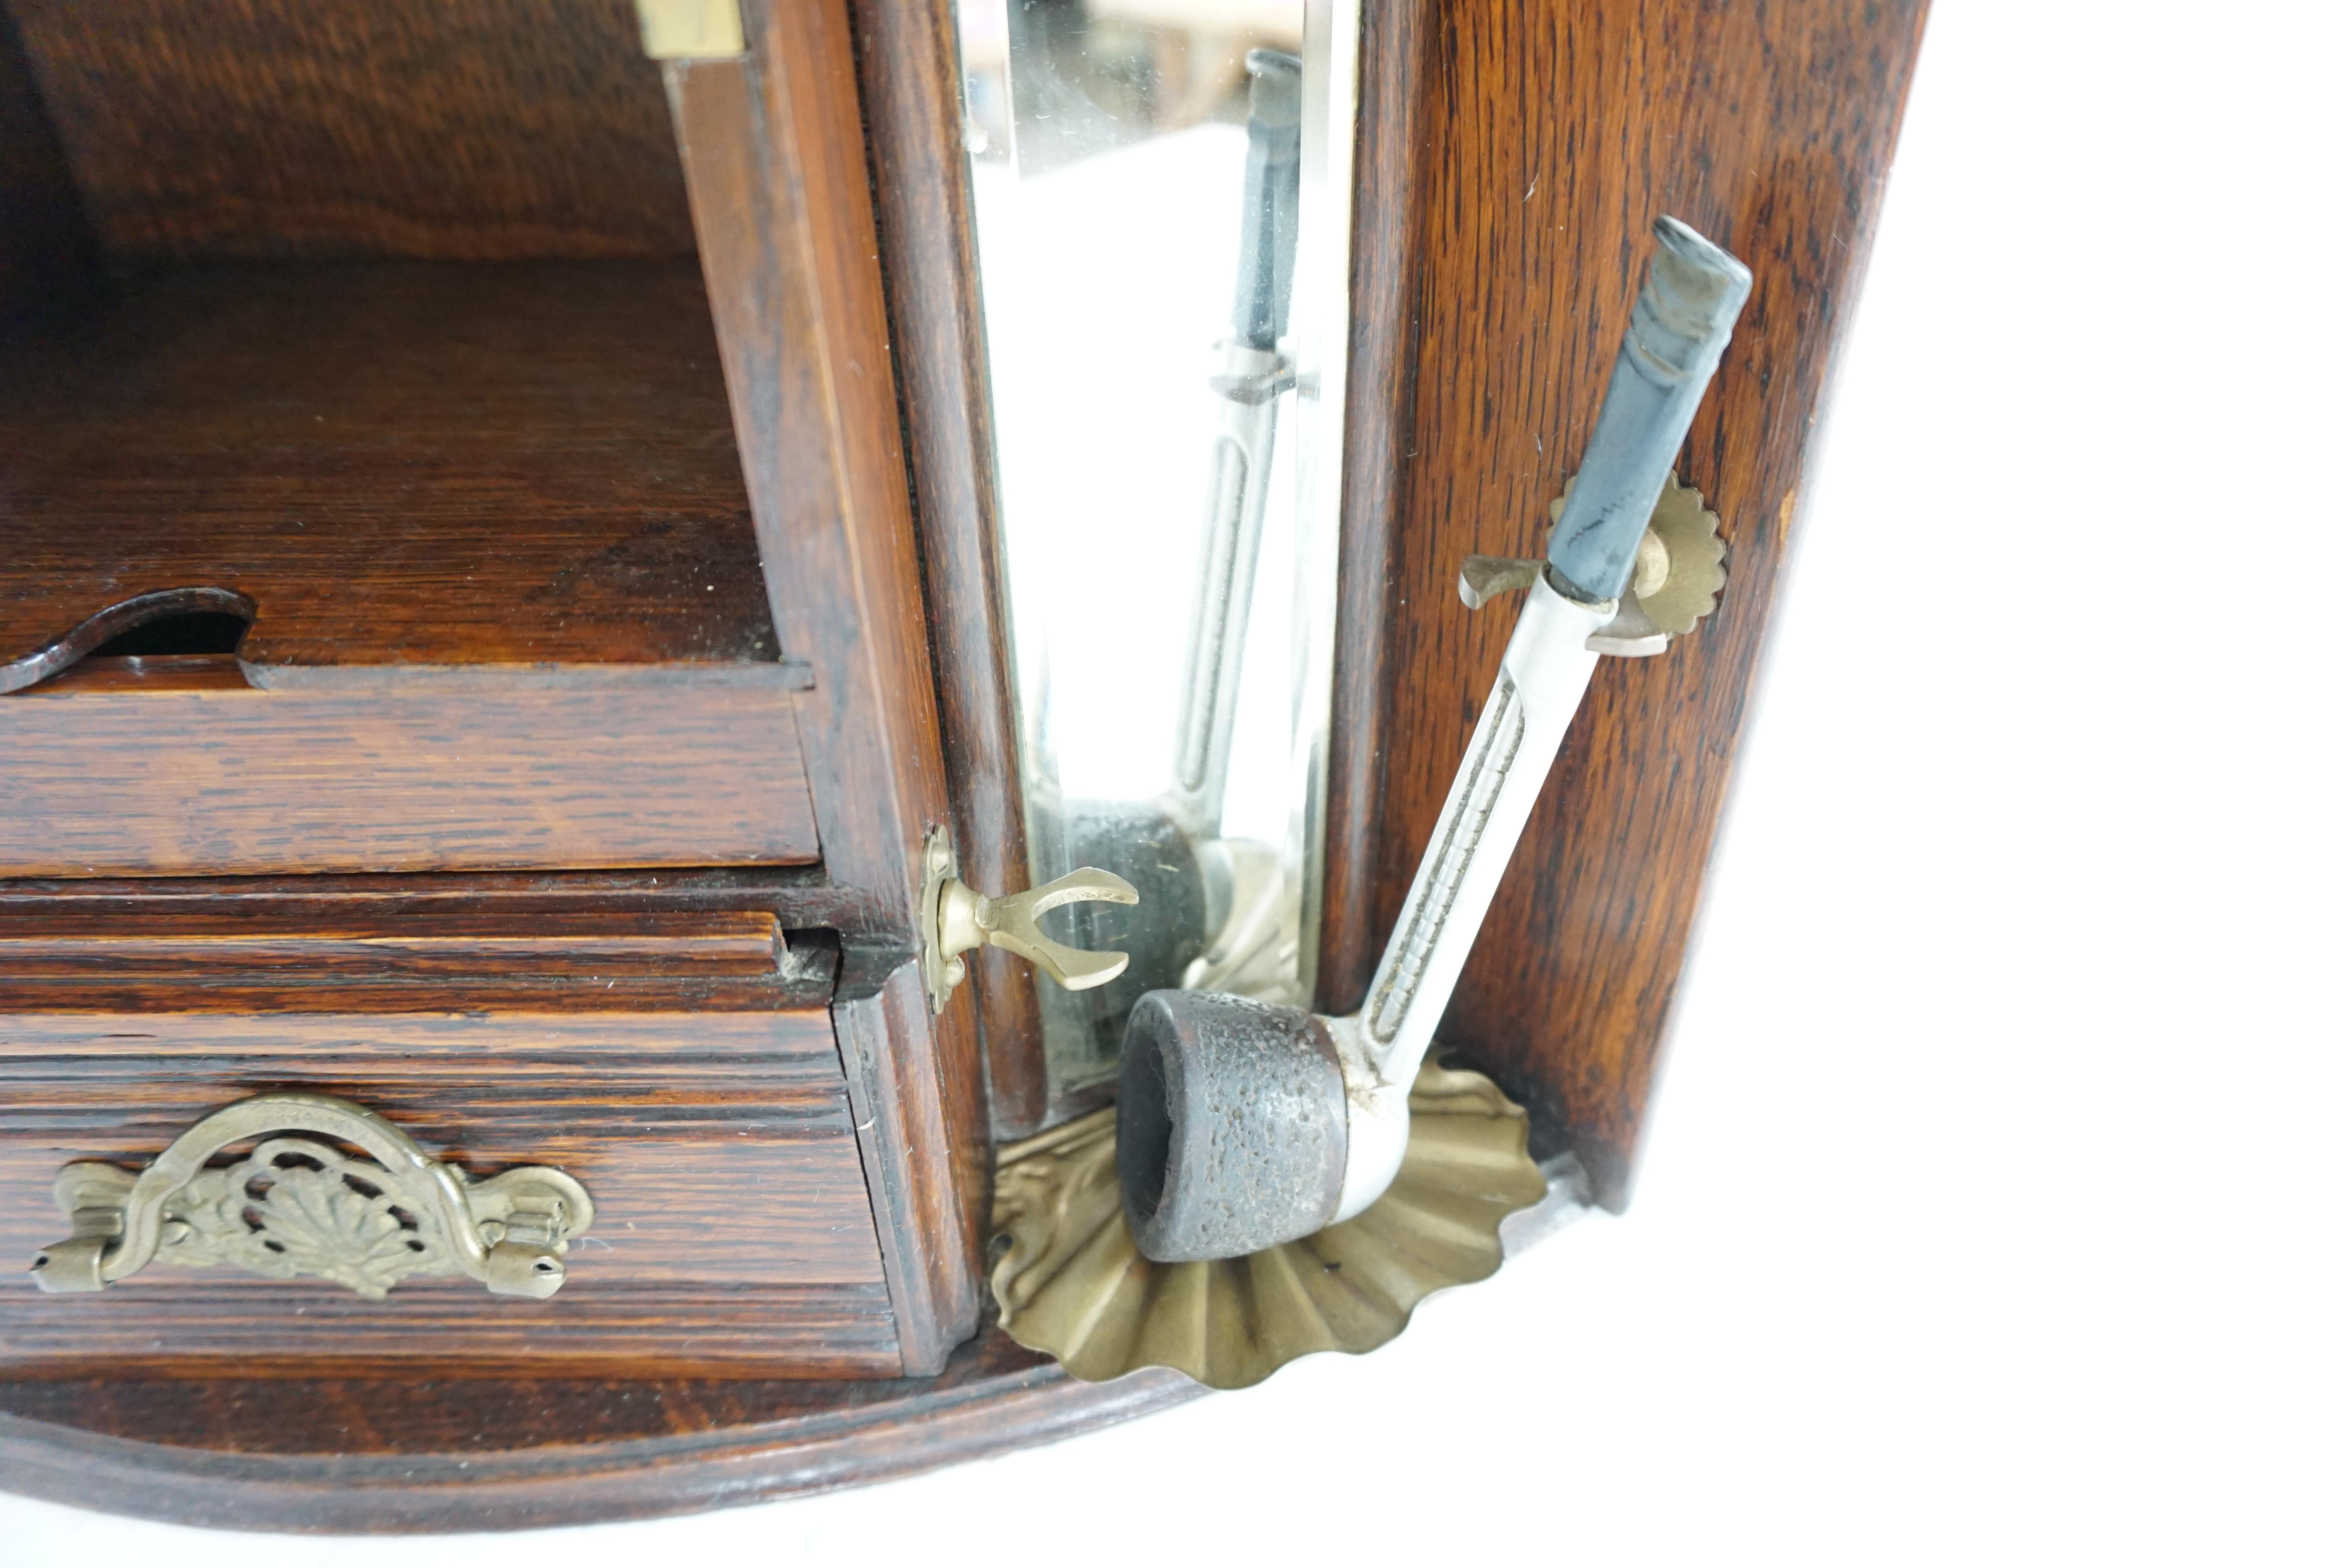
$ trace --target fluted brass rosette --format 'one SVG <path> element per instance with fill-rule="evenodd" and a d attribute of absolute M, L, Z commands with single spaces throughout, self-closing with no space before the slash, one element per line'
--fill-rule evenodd
<path fill-rule="evenodd" d="M 1717 514 L 1707 509 L 1703 495 L 1671 473 L 1645 530 L 1628 591 L 1646 621 L 1668 637 L 1688 635 L 1715 608 L 1727 577 L 1722 563 L 1727 552 Z M 1465 602 L 1476 608 L 1489 594 L 1474 597 L 1474 587 L 1512 563 L 1487 557 L 1474 557 L 1485 577 L 1473 573 L 1466 564 L 1462 591 Z M 1567 494 L 1550 502 L 1549 515 L 1556 524 L 1566 506 Z M 1524 586 L 1515 577 L 1502 586 Z M 1526 563 L 1540 571 L 1541 561 Z"/>
<path fill-rule="evenodd" d="M 1656 579 L 1642 584 L 1641 608 L 1662 630 L 1677 637 L 1696 631 L 1698 621 L 1713 612 L 1727 578 L 1722 563 L 1727 552 L 1717 515 L 1707 509 L 1701 492 L 1671 476 L 1648 524 L 1648 533 L 1662 542 L 1666 564 Z"/>
<path fill-rule="evenodd" d="M 1171 1367 L 1214 1389 L 1248 1387 L 1298 1356 L 1327 1351 L 1362 1354 L 1397 1336 L 1419 1301 L 1440 1289 L 1488 1278 L 1502 1263 L 1501 1221 L 1544 1197 L 1546 1180 L 1528 1153 L 1526 1115 L 1481 1074 L 1424 1066 L 1413 1084 L 1410 1141 L 1395 1184 L 1363 1214 L 1303 1239 L 1230 1261 L 1166 1265 L 1142 1258 L 1128 1231 L 1114 1161 L 1115 1107 L 1000 1151 L 993 1227 L 1011 1242 L 992 1275 L 1003 1326 L 1020 1344 L 1055 1355 L 1073 1375 L 1102 1382 L 1147 1366 Z"/>

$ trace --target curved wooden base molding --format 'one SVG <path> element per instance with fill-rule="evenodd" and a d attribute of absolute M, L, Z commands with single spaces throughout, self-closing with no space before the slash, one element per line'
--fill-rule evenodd
<path fill-rule="evenodd" d="M 991 1321 L 931 1379 L 807 1380 L 424 1378 L 107 1378 L 0 1380 L 0 1489 L 89 1509 L 210 1528 L 326 1533 L 423 1533 L 544 1528 L 699 1511 L 866 1485 L 1069 1437 L 1182 1403 L 1210 1391 L 1179 1373 L 1153 1367 L 1099 1384 L 1075 1380 L 1050 1357 L 1017 1345 Z M 1588 1210 L 1591 1186 L 1570 1155 L 1544 1164 L 1545 1197 L 1503 1222 L 1502 1250 L 1509 1258 Z"/>
<path fill-rule="evenodd" d="M 326 1532 L 427 1532 L 538 1528 L 656 1516 L 774 1500 L 882 1480 L 1058 1439 L 1180 1403 L 1205 1391 L 1179 1374 L 1153 1370 L 1107 1384 L 1082 1384 L 992 1328 L 959 1349 L 938 1378 L 878 1381 L 333 1381 L 269 1380 L 23 1382 L 0 1384 L 0 1473 L 6 1489 L 83 1508 L 215 1528 Z"/>

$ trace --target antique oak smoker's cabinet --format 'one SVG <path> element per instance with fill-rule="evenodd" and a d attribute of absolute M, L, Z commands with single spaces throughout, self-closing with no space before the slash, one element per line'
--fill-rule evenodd
<path fill-rule="evenodd" d="M 0 1257 L 33 1266 L 0 1294 L 0 1485 L 89 1506 L 249 1528 L 503 1528 L 673 1510 L 869 1479 L 1073 1432 L 1198 1392 L 1255 1378 L 1298 1348 L 1365 1348 L 1329 1311 L 1286 1351 L 1261 1264 L 1114 1262 L 1073 1338 L 1019 1331 L 1087 1247 L 1126 1243 L 1116 1189 L 1080 1237 L 1055 1172 L 1108 1161 L 1122 1041 L 1146 992 L 1353 1016 L 1453 828 L 1449 790 L 1512 632 L 1480 599 L 1540 576 L 1552 506 L 1607 444 L 1601 412 L 1659 220 L 1753 282 L 1665 489 L 1598 650 L 1602 658 L 1448 1009 L 1412 1111 L 1494 1121 L 1531 1191 L 1488 1173 L 1477 1245 L 1389 1303 L 1491 1269 L 1495 1219 L 1538 1197 L 1619 1207 L 1838 338 L 1860 279 L 1923 5 L 1330 0 L 1202 7 L 1132 0 L 0 0 Z M 1188 1351 L 1165 1345 L 1113 1295 L 1165 1267 L 1255 1302 Z"/>

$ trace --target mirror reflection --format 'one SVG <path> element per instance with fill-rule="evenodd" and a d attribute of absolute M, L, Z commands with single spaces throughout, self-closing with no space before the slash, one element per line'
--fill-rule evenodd
<path fill-rule="evenodd" d="M 1302 1004 L 1311 984 L 1310 845 L 1320 842 L 1321 731 L 1328 698 L 1334 486 L 1322 482 L 1314 454 L 1338 451 L 1319 398 L 1319 321 L 1345 321 L 1345 303 L 1300 255 L 1344 255 L 1345 206 L 1329 202 L 1319 125 L 1333 123 L 1328 35 L 1296 0 L 964 0 L 959 10 L 978 247 L 1033 886 L 1088 864 L 1118 873 L 1142 894 L 1139 905 L 1076 904 L 1045 917 L 1047 934 L 1077 946 L 1129 952 L 1128 973 L 1106 987 L 1073 994 L 1041 983 L 1049 1079 L 1056 1099 L 1109 1076 L 1133 1000 L 1149 989 L 1187 985 Z"/>

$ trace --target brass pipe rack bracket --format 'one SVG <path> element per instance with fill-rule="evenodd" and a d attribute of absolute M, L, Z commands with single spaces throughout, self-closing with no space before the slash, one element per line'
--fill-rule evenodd
<path fill-rule="evenodd" d="M 954 849 L 944 829 L 934 827 L 924 845 L 925 885 L 920 895 L 919 921 L 924 981 L 933 1014 L 943 1011 L 952 992 L 968 973 L 961 955 L 984 945 L 1001 948 L 1029 963 L 1066 990 L 1081 991 L 1106 984 L 1126 972 L 1129 955 L 1073 948 L 1045 937 L 1035 922 L 1040 914 L 1073 903 L 1091 900 L 1134 906 L 1140 897 L 1133 886 L 1113 873 L 1087 866 L 1027 892 L 991 897 L 975 890 L 961 880 Z"/>
<path fill-rule="evenodd" d="M 103 1162 L 74 1162 L 61 1169 L 53 1192 L 74 1233 L 37 1255 L 31 1270 L 43 1291 L 98 1292 L 158 1259 L 199 1266 L 226 1264 L 275 1279 L 319 1277 L 374 1300 L 409 1276 L 460 1276 L 481 1281 L 492 1294 L 547 1299 L 564 1284 L 567 1245 L 593 1223 L 593 1202 L 577 1179 L 551 1167 L 524 1165 L 478 1182 L 453 1163 L 433 1158 L 389 1121 L 349 1101 L 312 1093 L 281 1091 L 242 1100 L 204 1118 L 138 1174 Z M 209 1164 L 223 1151 L 258 1139 L 249 1152 L 226 1167 Z"/>
<path fill-rule="evenodd" d="M 1638 546 L 1634 571 L 1615 621 L 1587 641 L 1593 652 L 1617 657 L 1650 657 L 1664 652 L 1672 637 L 1694 633 L 1699 621 L 1713 612 L 1727 578 L 1723 564 L 1727 551 L 1717 515 L 1707 508 L 1700 492 L 1670 476 Z M 1532 587 L 1546 568 L 1544 560 L 1473 554 L 1464 561 L 1456 586 L 1464 605 L 1475 610 L 1501 594 Z M 1567 507 L 1565 493 L 1549 506 L 1555 523 Z"/>
<path fill-rule="evenodd" d="M 1141 1257 L 1129 1228 L 1115 1165 L 1115 1106 L 999 1151 L 993 1226 L 1004 1249 L 991 1278 L 1003 1330 L 1020 1344 L 1055 1355 L 1076 1378 L 1103 1382 L 1150 1365 L 1172 1368 L 1215 1390 L 1251 1386 L 1297 1357 L 1319 1352 L 1365 1353 L 1397 1337 L 1419 1302 L 1437 1290 L 1485 1279 L 1501 1267 L 1503 1219 L 1544 1199 L 1547 1179 L 1528 1153 L 1526 1114 L 1482 1074 L 1423 1064 L 1409 1098 L 1412 1126 L 1402 1168 L 1389 1190 L 1361 1215 L 1306 1237 L 1234 1259 L 1165 1264 Z"/>

